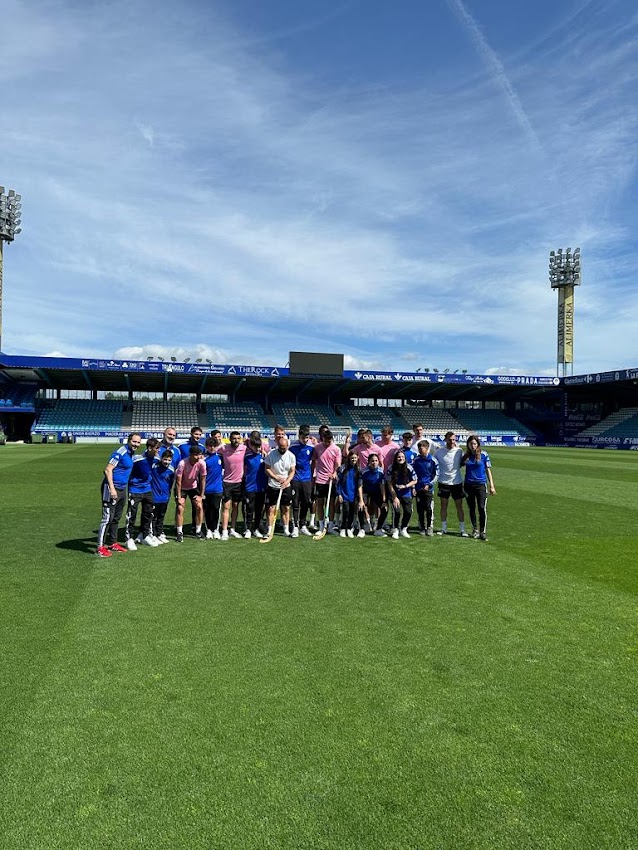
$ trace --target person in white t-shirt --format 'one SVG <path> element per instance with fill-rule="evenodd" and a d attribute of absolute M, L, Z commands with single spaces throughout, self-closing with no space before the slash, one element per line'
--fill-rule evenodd
<path fill-rule="evenodd" d="M 268 510 L 268 527 L 274 526 L 276 505 L 281 491 L 281 518 L 285 536 L 290 536 L 289 524 L 290 520 L 290 507 L 293 495 L 291 483 L 295 473 L 296 465 L 296 457 L 289 449 L 289 442 L 285 434 L 279 434 L 276 439 L 276 446 L 266 457 L 264 462 L 268 483 L 266 490 L 266 503 Z M 297 537 L 299 533 L 295 526 L 292 536 Z"/>
<path fill-rule="evenodd" d="M 461 463 L 463 455 L 463 450 L 457 446 L 456 435 L 453 431 L 448 431 L 445 436 L 445 446 L 438 449 L 434 455 L 439 464 L 438 495 L 441 501 L 441 531 L 436 534 L 443 535 L 447 534 L 447 516 L 449 497 L 453 498 L 456 507 L 461 537 L 469 537 L 465 530 L 464 512 L 463 507 L 464 496 L 463 481 L 461 471 Z"/>

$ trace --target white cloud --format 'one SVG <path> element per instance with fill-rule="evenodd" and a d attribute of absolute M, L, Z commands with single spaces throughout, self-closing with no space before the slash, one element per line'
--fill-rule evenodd
<path fill-rule="evenodd" d="M 638 64 L 628 49 L 636 38 L 636 22 L 608 15 L 581 23 L 573 19 L 541 43 L 539 59 L 520 51 L 500 59 L 461 0 L 449 0 L 471 35 L 490 74 L 461 81 L 454 75 L 415 76 L 402 88 L 348 89 L 305 74 L 282 60 L 284 31 L 254 34 L 224 20 L 216 5 L 188 5 L 188 14 L 162 3 L 149 17 L 150 4 L 109 3 L 86 14 L 73 5 L 10 2 L 11 63 L 20 67 L 2 94 L 13 120 L 5 130 L 5 150 L 13 150 L 9 177 L 24 196 L 24 232 L 5 256 L 5 348 L 9 351 L 112 355 L 133 349 L 209 357 L 216 362 L 284 363 L 291 349 L 343 351 L 356 369 L 391 363 L 436 365 L 442 345 L 454 353 L 454 363 L 438 364 L 481 371 L 498 362 L 525 375 L 554 368 L 556 304 L 546 279 L 549 248 L 581 244 L 585 283 L 577 293 L 576 342 L 578 364 L 605 369 L 638 357 L 631 331 L 635 210 L 622 204 L 633 188 L 638 117 L 633 93 Z M 547 153 L 543 161 L 533 144 L 520 145 L 521 129 Z M 457 22 L 440 36 L 458 42 Z M 298 26 L 322 29 L 322 22 L 305 19 Z M 427 57 L 418 57 L 419 71 L 428 74 Z"/>

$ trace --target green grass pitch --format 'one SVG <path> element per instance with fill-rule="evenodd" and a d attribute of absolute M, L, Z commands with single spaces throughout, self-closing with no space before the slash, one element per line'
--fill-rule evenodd
<path fill-rule="evenodd" d="M 276 539 L 266 547 L 254 541 L 187 541 L 100 560 L 93 554 L 100 511 L 99 485 L 109 446 L 13 446 L 0 447 L 0 847 L 4 850 L 135 850 L 267 850 L 502 850 L 634 850 L 638 845 L 638 628 L 636 598 L 638 587 L 638 455 L 628 452 L 527 449 L 492 450 L 497 496 L 489 500 L 489 543 L 454 537 L 404 540 Z"/>

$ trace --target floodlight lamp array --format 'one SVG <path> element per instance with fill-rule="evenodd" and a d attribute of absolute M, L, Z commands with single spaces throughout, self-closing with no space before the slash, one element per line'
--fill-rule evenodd
<path fill-rule="evenodd" d="M 11 189 L 5 192 L 5 187 L 0 185 L 0 240 L 8 242 L 12 242 L 16 235 L 22 232 L 20 226 L 21 223 L 21 195 L 17 194 Z"/>
<path fill-rule="evenodd" d="M 580 247 L 573 250 L 569 247 L 564 250 L 560 248 L 556 251 L 550 251 L 549 260 L 549 279 L 552 288 L 559 288 L 569 286 L 579 285 L 581 281 L 581 262 Z"/>

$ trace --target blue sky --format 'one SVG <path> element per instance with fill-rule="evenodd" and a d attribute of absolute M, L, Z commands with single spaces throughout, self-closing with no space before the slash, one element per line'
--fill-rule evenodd
<path fill-rule="evenodd" d="M 5 251 L 3 351 L 10 354 L 123 357 L 202 356 L 221 362 L 285 365 L 289 350 L 344 352 L 347 366 L 413 370 L 423 366 L 516 374 L 554 374 L 556 354 L 556 296 L 546 279 L 549 249 L 581 246 L 584 284 L 576 291 L 575 373 L 638 365 L 637 239 L 638 9 L 632 0 L 405 0 L 392 4 L 375 0 L 183 0 L 178 4 L 155 0 L 3 0 L 2 94 L 3 144 L 0 153 L 0 183 L 23 194 L 23 233 Z"/>

